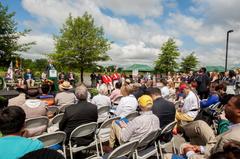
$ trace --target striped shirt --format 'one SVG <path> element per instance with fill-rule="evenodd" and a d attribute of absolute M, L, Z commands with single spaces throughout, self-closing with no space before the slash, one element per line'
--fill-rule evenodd
<path fill-rule="evenodd" d="M 120 136 L 121 136 L 121 140 L 124 142 L 136 140 L 140 140 L 145 137 L 150 133 L 159 129 L 160 129 L 159 124 L 160 126 L 159 118 L 152 113 L 152 111 L 148 111 L 146 112 L 141 112 L 141 115 L 135 118 L 131 121 L 128 123 L 126 128 L 122 128 Z"/>

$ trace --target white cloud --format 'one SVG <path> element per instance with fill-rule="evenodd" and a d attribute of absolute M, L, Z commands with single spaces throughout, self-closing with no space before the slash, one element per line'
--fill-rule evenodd
<path fill-rule="evenodd" d="M 211 26 L 205 25 L 203 19 L 197 19 L 193 17 L 188 16 L 178 13 L 176 14 L 172 14 L 171 13 L 170 18 L 167 22 L 168 24 L 173 26 L 174 27 L 183 35 L 188 35 L 192 37 L 197 43 L 204 45 L 210 45 L 222 43 L 224 40 L 225 35 L 223 34 L 225 33 L 224 29 L 220 26 Z"/>
<path fill-rule="evenodd" d="M 112 48 L 108 53 L 110 57 L 111 55 L 112 61 L 106 62 L 105 63 L 113 64 L 117 64 L 123 66 L 130 65 L 134 63 L 142 63 L 150 65 L 154 64 L 153 63 L 156 59 L 159 52 L 159 49 L 150 48 L 146 46 L 144 42 L 140 42 L 136 44 L 129 44 L 122 46 L 117 45 L 119 44 L 112 44 L 111 48 Z"/>
<path fill-rule="evenodd" d="M 122 56 L 125 58 L 129 58 L 129 54 L 135 57 L 134 54 L 137 50 L 138 54 L 138 58 L 143 56 L 140 55 L 145 53 L 147 48 L 152 49 L 157 48 L 159 49 L 162 43 L 167 40 L 169 36 L 165 35 L 158 24 L 154 21 L 149 19 L 145 19 L 142 25 L 133 24 L 129 24 L 124 18 L 118 18 L 109 16 L 102 13 L 99 7 L 99 0 L 98 3 L 94 3 L 94 1 L 83 0 L 73 1 L 60 1 L 54 0 L 50 1 L 44 0 L 23 0 L 22 2 L 23 6 L 28 12 L 37 17 L 37 24 L 40 23 L 42 25 L 37 25 L 31 21 L 25 22 L 30 25 L 35 29 L 32 30 L 40 30 L 41 27 L 45 27 L 45 25 L 53 25 L 57 28 L 61 27 L 65 20 L 71 11 L 73 16 L 82 16 L 85 11 L 87 11 L 93 15 L 95 21 L 98 26 L 103 26 L 104 30 L 108 36 L 112 38 L 113 41 L 119 41 L 124 43 L 125 47 L 121 48 L 121 51 L 124 53 L 128 52 L 128 56 Z M 129 14 L 132 14 L 145 17 L 150 16 L 159 16 L 161 12 L 161 2 L 154 0 L 152 1 L 148 1 L 147 5 L 143 5 L 144 1 L 139 2 L 137 7 L 135 11 L 134 10 L 129 3 L 134 3 L 129 1 L 128 4 L 121 1 L 121 4 L 128 6 Z M 178 40 L 176 41 L 181 45 L 182 41 Z M 101 3 L 102 8 L 106 1 Z M 108 5 L 115 5 L 109 2 Z M 144 57 L 148 60 L 149 56 Z M 39 44 L 39 48 L 43 45 Z M 155 15 L 154 11 L 155 12 L 159 13 Z M 153 12 L 146 12 L 150 10 Z M 150 45 L 145 47 L 143 45 Z M 134 51 L 127 51 L 132 49 Z M 158 9 L 158 12 L 154 10 Z M 151 48 L 148 46 L 155 47 Z"/>
<path fill-rule="evenodd" d="M 230 55 L 229 60 L 233 63 L 240 58 L 239 50 L 240 34 L 239 28 L 240 24 L 240 14 L 238 14 L 238 8 L 240 8 L 240 3 L 236 0 L 230 0 L 227 2 L 224 0 L 193 0 L 194 5 L 188 7 L 193 15 L 185 15 L 179 11 L 175 13 L 170 13 L 167 20 L 162 17 L 164 9 L 162 3 L 166 3 L 161 0 L 133 0 L 129 1 L 125 0 L 70 0 L 66 1 L 62 0 L 22 0 L 23 7 L 33 16 L 35 20 L 22 21 L 25 25 L 33 29 L 32 34 L 22 41 L 35 41 L 38 43 L 29 52 L 39 57 L 43 53 L 52 51 L 54 46 L 52 36 L 44 32 L 45 28 L 52 27 L 58 31 L 70 13 L 74 16 L 82 16 L 85 10 L 93 16 L 95 21 L 98 26 L 103 26 L 105 32 L 108 37 L 116 43 L 112 45 L 112 49 L 108 52 L 112 59 L 109 63 L 126 65 L 124 64 L 140 63 L 153 64 L 161 46 L 170 37 L 175 38 L 177 44 L 181 50 L 185 50 L 189 53 L 195 51 L 202 64 L 218 64 L 223 65 L 225 54 L 226 31 L 233 28 L 235 33 L 231 33 L 230 38 L 229 53 L 235 54 L 233 59 Z M 189 51 L 184 48 L 187 45 L 191 45 L 182 40 L 182 36 L 188 36 L 193 39 L 197 46 Z M 139 23 L 130 23 L 125 18 L 130 15 L 136 16 L 141 19 Z M 167 1 L 166 7 L 174 8 L 178 6 L 177 1 Z M 110 16 L 103 13 L 102 9 L 110 10 L 114 14 Z M 165 20 L 159 21 L 160 17 Z"/>
<path fill-rule="evenodd" d="M 114 13 L 118 15 L 128 16 L 130 15 L 137 16 L 141 18 L 152 17 L 158 17 L 162 14 L 163 10 L 162 4 L 162 0 L 140 0 L 142 1 L 136 0 L 99 0 L 95 1 L 100 5 L 101 8 L 105 8 L 109 9 Z"/>
<path fill-rule="evenodd" d="M 31 49 L 24 53 L 20 53 L 24 56 L 23 57 L 36 59 L 37 58 L 46 58 L 45 54 L 52 53 L 52 52 L 54 48 L 54 42 L 52 36 L 47 34 L 37 35 L 30 34 L 24 37 L 21 37 L 19 41 L 20 45 L 22 43 L 36 42 L 36 45 L 32 45 Z"/>

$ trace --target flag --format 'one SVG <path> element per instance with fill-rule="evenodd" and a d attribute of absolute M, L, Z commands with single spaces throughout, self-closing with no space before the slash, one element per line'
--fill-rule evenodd
<path fill-rule="evenodd" d="M 12 81 L 13 77 L 13 63 L 11 62 L 7 72 L 6 78 L 9 79 L 11 79 Z"/>
<path fill-rule="evenodd" d="M 16 63 L 15 64 L 16 68 L 19 68 L 19 61 L 20 60 L 16 59 Z"/>

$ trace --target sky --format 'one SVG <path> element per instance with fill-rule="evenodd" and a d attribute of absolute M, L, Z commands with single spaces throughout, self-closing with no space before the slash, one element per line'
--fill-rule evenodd
<path fill-rule="evenodd" d="M 159 55 L 162 44 L 170 38 L 174 38 L 181 54 L 178 61 L 193 52 L 197 56 L 201 66 L 214 65 L 220 65 L 224 66 L 225 61 L 226 43 L 226 35 L 228 30 L 234 30 L 229 37 L 229 41 L 228 60 L 229 66 L 240 64 L 240 32 L 239 28 L 240 24 L 240 16 L 239 12 L 240 4 L 240 0 L 143 0 L 0 0 L 4 5 L 9 7 L 9 12 L 16 12 L 15 19 L 18 24 L 18 31 L 22 31 L 26 28 L 33 30 L 28 35 L 20 38 L 19 43 L 23 43 L 35 41 L 36 43 L 29 51 L 20 53 L 22 57 L 34 59 L 41 58 L 46 58 L 46 54 L 54 52 L 54 45 L 53 34 L 58 35 L 61 27 L 70 13 L 75 17 L 80 16 L 87 12 L 93 16 L 95 21 L 96 26 L 102 26 L 106 37 L 115 43 L 111 44 L 111 49 L 107 52 L 111 59 L 110 61 L 102 62 L 103 65 L 109 65 L 128 66 L 135 63 L 147 64 L 153 66 Z"/>

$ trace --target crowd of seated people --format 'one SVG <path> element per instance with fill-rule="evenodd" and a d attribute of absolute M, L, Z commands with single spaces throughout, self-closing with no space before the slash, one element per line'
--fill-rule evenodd
<path fill-rule="evenodd" d="M 176 79 L 182 79 L 174 90 L 168 91 L 173 88 L 173 83 L 174 79 L 162 79 L 160 84 L 155 83 L 150 79 L 141 81 L 141 83 L 135 83 L 129 79 L 125 82 L 119 80 L 116 84 L 116 88 L 110 92 L 105 84 L 99 85 L 97 96 L 90 97 L 88 89 L 84 84 L 77 86 L 74 91 L 70 82 L 64 81 L 59 84 L 59 92 L 55 95 L 47 85 L 42 85 L 41 89 L 30 89 L 26 91 L 24 88 L 17 88 L 20 94 L 8 101 L 8 107 L 1 110 L 1 114 L 7 113 L 10 109 L 18 109 L 24 112 L 24 119 L 21 120 L 43 116 L 48 117 L 48 109 L 54 105 L 60 108 L 65 107 L 63 117 L 60 122 L 57 130 L 64 131 L 67 135 L 66 144 L 68 144 L 71 132 L 80 125 L 92 122 L 99 122 L 99 119 L 103 119 L 99 125 L 110 117 L 120 117 L 119 120 L 113 121 L 107 145 L 104 150 L 107 152 L 111 151 L 120 145 L 136 139 L 140 140 L 153 131 L 166 128 L 165 127 L 174 121 L 178 121 L 177 128 L 174 128 L 175 133 L 184 133 L 184 129 L 179 131 L 178 127 L 184 127 L 185 124 L 192 124 L 192 131 L 193 135 L 198 134 L 197 130 L 212 130 L 211 134 L 221 134 L 213 138 L 204 145 L 196 145 L 186 144 L 181 146 L 181 156 L 174 154 L 165 155 L 171 158 L 181 158 L 208 157 L 223 150 L 223 145 L 232 140 L 240 142 L 239 138 L 236 134 L 239 130 L 240 95 L 231 97 L 226 92 L 227 87 L 224 82 L 218 83 L 222 80 L 210 80 L 203 68 L 196 77 L 194 82 L 194 77 L 185 75 Z M 207 129 L 201 126 L 200 122 L 195 120 L 201 110 L 206 109 L 211 109 L 211 106 L 220 102 L 219 111 L 219 118 L 216 124 L 218 124 L 217 131 L 213 130 L 211 124 Z M 22 129 L 12 133 L 5 133 L 4 128 L 14 126 L 7 122 L 13 123 L 17 122 L 13 115 L 11 121 L 0 116 L 0 130 L 3 137 L 0 138 L 0 144 L 7 144 L 5 139 L 13 134 L 29 137 L 29 133 L 23 133 Z M 95 139 L 93 134 L 88 136 L 74 139 L 73 143 L 79 146 L 84 146 L 89 144 Z M 108 112 L 104 114 L 99 115 L 97 110 L 103 106 L 107 106 L 111 107 L 113 103 L 115 104 L 116 108 L 110 116 Z M 130 121 L 125 117 L 137 111 L 139 115 Z M 20 157 L 29 152 L 38 149 L 32 149 L 21 154 Z M 171 141 L 172 133 L 167 137 L 167 142 Z M 118 104 L 114 102 L 120 96 Z M 187 141 L 190 141 L 187 137 L 183 135 Z M 170 98 L 170 94 L 175 95 Z M 39 149 L 44 147 L 40 145 Z M 225 104 L 225 109 L 222 108 Z M 173 104 L 179 102 L 180 104 Z"/>

